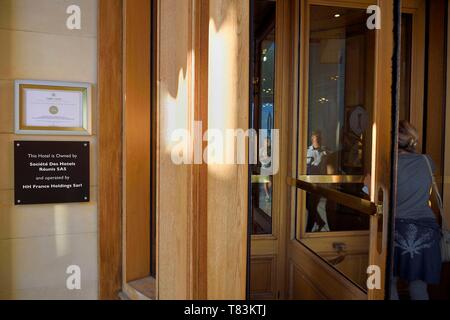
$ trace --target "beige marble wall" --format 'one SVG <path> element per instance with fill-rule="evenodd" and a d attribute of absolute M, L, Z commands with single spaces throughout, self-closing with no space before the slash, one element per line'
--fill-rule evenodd
<path fill-rule="evenodd" d="M 97 149 L 95 100 L 97 77 L 97 0 L 0 0 L 0 299 L 96 299 L 98 294 L 97 249 L 97 171 L 96 167 Z M 13 140 L 82 140 L 91 142 L 91 202 L 86 204 L 43 205 L 33 206 L 14 206 L 13 145 Z M 88 82 L 94 84 L 93 97 L 93 136 L 87 137 L 18 136 L 14 134 L 14 107 L 13 82 L 17 79 L 25 79 Z M 70 291 L 66 289 L 66 268 L 70 265 L 80 265 L 82 273 L 82 287 L 80 291 Z M 66 8 L 73 4 L 80 5 L 82 12 L 82 29 L 71 31 L 66 28 Z"/>

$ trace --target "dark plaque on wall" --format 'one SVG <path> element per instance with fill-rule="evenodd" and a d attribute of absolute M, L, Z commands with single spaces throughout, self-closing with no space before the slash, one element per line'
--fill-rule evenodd
<path fill-rule="evenodd" d="M 90 142 L 66 142 L 32 141 L 16 141 L 14 142 L 15 205 L 41 204 L 90 202 Z"/>

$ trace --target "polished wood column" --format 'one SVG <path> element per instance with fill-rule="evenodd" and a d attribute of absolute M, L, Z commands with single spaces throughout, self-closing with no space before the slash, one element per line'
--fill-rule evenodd
<path fill-rule="evenodd" d="M 248 165 L 225 165 L 208 163 L 208 231 L 207 270 L 208 299 L 245 299 L 246 291 L 248 200 Z M 249 126 L 249 47 L 250 43 L 249 34 L 249 1 L 235 0 L 210 0 L 209 59 L 209 90 L 208 121 L 209 129 L 240 129 L 247 130 Z"/>
<path fill-rule="evenodd" d="M 152 107 L 151 98 L 151 0 L 124 0 L 124 58 L 123 73 L 124 79 L 123 83 L 124 89 L 123 109 L 124 115 L 123 124 L 124 130 L 123 139 L 124 156 L 123 160 L 124 208 L 124 258 L 125 282 L 142 279 L 150 276 L 151 246 L 150 234 L 151 210 L 150 202 L 151 198 L 151 111 Z"/>
<path fill-rule="evenodd" d="M 99 299 L 118 299 L 118 295 L 121 289 L 122 279 L 121 269 L 122 265 L 122 229 L 122 148 L 122 4 L 122 0 L 99 0 L 99 20 L 98 37 L 99 41 L 98 82 L 98 110 L 99 126 L 98 133 L 99 155 L 98 165 L 99 175 L 99 205 L 99 295 Z"/>

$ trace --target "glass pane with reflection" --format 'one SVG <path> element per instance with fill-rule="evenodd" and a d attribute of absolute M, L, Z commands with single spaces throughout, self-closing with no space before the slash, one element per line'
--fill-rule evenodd
<path fill-rule="evenodd" d="M 369 264 L 369 236 L 356 231 L 352 236 L 345 234 L 321 237 L 322 238 L 312 237 L 307 237 L 302 239 L 302 243 L 357 285 L 364 290 L 366 287 L 367 275 L 366 271 Z M 332 227 L 346 227 L 356 221 L 362 226 L 369 228 L 369 221 L 367 216 L 360 214 L 345 206 L 332 201 L 322 198 L 318 200 L 319 211 L 326 210 L 331 213 L 340 213 L 337 215 L 330 215 L 338 219 L 329 221 Z M 313 195 L 307 194 L 307 198 Z M 351 241 L 348 237 L 352 237 Z"/>
<path fill-rule="evenodd" d="M 369 30 L 366 25 L 367 17 L 366 11 L 362 9 L 344 8 L 314 5 L 310 7 L 309 76 L 308 109 L 308 137 L 306 155 L 306 174 L 312 176 L 354 176 L 353 182 L 339 184 L 326 184 L 327 186 L 358 197 L 368 197 L 363 191 L 364 176 L 371 173 L 371 158 L 372 146 L 371 127 L 373 111 L 374 69 L 374 60 L 375 41 L 374 32 Z M 306 220 L 302 229 L 308 233 L 368 230 L 368 218 L 362 218 L 358 212 L 331 205 L 325 197 L 311 194 L 307 196 L 305 208 Z"/>
<path fill-rule="evenodd" d="M 369 200 L 368 191 L 365 187 L 365 177 L 371 173 L 372 165 L 372 128 L 374 109 L 375 65 L 375 32 L 367 28 L 367 14 L 365 9 L 312 5 L 309 8 L 310 23 L 309 27 L 308 78 L 308 95 L 307 112 L 307 135 L 300 144 L 300 154 L 305 156 L 299 160 L 305 176 L 298 177 L 301 189 L 308 190 L 299 193 L 297 224 L 297 236 L 300 242 L 306 246 L 364 290 L 367 277 L 366 271 L 368 265 L 370 216 L 375 206 Z"/>
<path fill-rule="evenodd" d="M 270 168 L 272 164 L 266 160 L 271 158 L 271 140 L 272 142 L 271 130 L 274 129 L 275 111 L 275 67 L 276 59 L 275 24 L 275 9 L 276 3 L 272 1 L 257 1 L 255 4 L 254 39 L 255 54 L 254 58 L 253 83 L 254 92 L 253 99 L 252 126 L 258 133 L 259 146 L 261 149 L 258 156 L 258 160 L 259 166 L 252 167 L 252 185 L 251 190 L 252 200 L 251 204 L 252 210 L 252 235 L 268 235 L 272 234 L 273 204 L 273 176 L 268 176 L 264 174 L 263 166 Z M 261 159 L 265 157 L 268 159 Z"/>

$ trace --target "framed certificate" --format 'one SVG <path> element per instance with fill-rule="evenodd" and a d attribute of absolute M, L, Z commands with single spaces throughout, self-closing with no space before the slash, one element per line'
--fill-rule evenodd
<path fill-rule="evenodd" d="M 47 81 L 17 80 L 15 83 L 15 122 L 16 134 L 68 135 L 91 135 L 91 85 L 84 83 L 54 82 Z"/>

